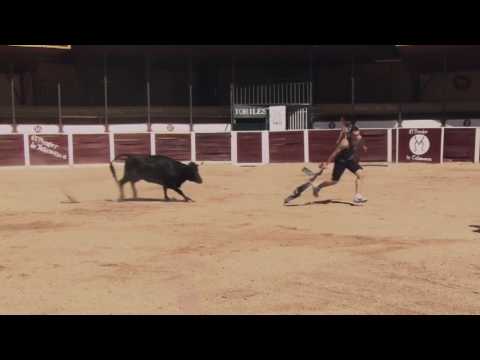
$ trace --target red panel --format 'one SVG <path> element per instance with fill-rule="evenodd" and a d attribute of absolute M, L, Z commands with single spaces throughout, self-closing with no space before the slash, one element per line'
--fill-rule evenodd
<path fill-rule="evenodd" d="M 157 134 L 155 138 L 156 144 L 156 154 L 161 155 L 167 156 L 174 159 L 178 161 L 189 161 L 191 158 L 191 138 L 190 134 Z"/>
<path fill-rule="evenodd" d="M 336 142 L 339 136 L 340 130 L 317 130 L 315 131 L 309 131 L 309 151 L 310 161 L 315 162 L 319 162 L 326 161 L 335 149 Z M 360 155 L 361 161 L 387 161 L 388 137 L 388 130 L 367 130 L 361 130 L 362 135 L 368 148 L 367 154 L 361 151 Z"/>
<path fill-rule="evenodd" d="M 309 131 L 309 157 L 311 162 L 322 162 L 327 160 L 334 150 L 336 142 L 339 136 L 340 130 L 318 130 L 314 131 Z"/>
<path fill-rule="evenodd" d="M 24 144 L 23 135 L 0 135 L 0 166 L 25 165 L 24 152 Z"/>
<path fill-rule="evenodd" d="M 444 160 L 449 161 L 461 161 L 472 162 L 474 161 L 475 143 L 475 129 L 465 129 L 445 128 L 444 139 Z"/>
<path fill-rule="evenodd" d="M 196 156 L 197 160 L 202 161 L 231 161 L 231 137 L 230 133 L 209 133 L 211 134 L 203 133 L 197 133 L 195 138 L 196 144 Z"/>
<path fill-rule="evenodd" d="M 303 132 L 291 131 L 293 132 L 269 132 L 269 139 L 270 162 L 274 163 L 293 162 L 304 162 L 304 143 Z"/>
<path fill-rule="evenodd" d="M 440 163 L 441 141 L 441 129 L 399 129 L 399 162 L 413 162 L 436 163 Z"/>
<path fill-rule="evenodd" d="M 73 136 L 73 141 L 74 163 L 79 164 L 83 164 L 106 163 L 110 161 L 110 157 L 109 138 L 108 134 L 77 134 Z"/>
<path fill-rule="evenodd" d="M 361 131 L 362 136 L 368 149 L 366 153 L 362 149 L 364 148 L 360 149 L 360 160 L 366 162 L 370 161 L 375 162 L 386 162 L 388 159 L 388 130 L 370 130 L 366 129 Z"/>
<path fill-rule="evenodd" d="M 262 133 L 256 132 L 251 132 L 245 133 L 239 132 L 241 133 L 237 133 L 237 161 L 240 163 L 258 163 L 262 162 Z"/>
<path fill-rule="evenodd" d="M 68 165 L 68 140 L 67 135 L 29 135 L 29 143 L 30 161 L 31 165 Z"/>
<path fill-rule="evenodd" d="M 150 134 L 146 133 L 135 133 L 131 134 L 114 134 L 115 156 L 123 154 L 142 155 L 151 155 Z"/>

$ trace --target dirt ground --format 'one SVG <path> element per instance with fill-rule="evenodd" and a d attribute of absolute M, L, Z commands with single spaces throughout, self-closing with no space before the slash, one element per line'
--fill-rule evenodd
<path fill-rule="evenodd" d="M 351 206 L 353 176 L 347 173 L 338 187 L 322 190 L 316 203 L 310 190 L 289 206 L 282 206 L 283 199 L 307 178 L 301 173 L 302 163 L 253 167 L 237 167 L 229 165 L 206 165 L 199 167 L 205 184 L 186 183 L 182 189 L 197 202 L 162 202 L 163 192 L 159 186 L 142 182 L 137 185 L 142 201 L 117 202 L 118 191 L 106 166 L 67 168 L 35 168 L 1 169 L 2 196 L 0 202 L 0 313 L 5 314 L 480 314 L 480 190 L 480 166 L 471 164 L 368 166 L 364 193 L 370 200 L 365 206 Z M 125 194 L 132 196 L 128 185 Z"/>

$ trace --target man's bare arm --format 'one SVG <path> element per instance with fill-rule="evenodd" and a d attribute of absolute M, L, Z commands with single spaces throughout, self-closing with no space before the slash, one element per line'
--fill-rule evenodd
<path fill-rule="evenodd" d="M 345 147 L 340 144 L 338 145 L 337 145 L 335 149 L 332 153 L 328 158 L 326 162 L 321 164 L 321 167 L 325 167 L 335 159 L 335 158 Z"/>
<path fill-rule="evenodd" d="M 346 129 L 343 127 L 340 132 L 339 136 L 335 144 L 336 146 L 340 144 L 344 137 L 346 132 Z"/>

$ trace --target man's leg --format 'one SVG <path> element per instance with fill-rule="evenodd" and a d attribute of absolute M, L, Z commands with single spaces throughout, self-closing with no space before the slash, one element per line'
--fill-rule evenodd
<path fill-rule="evenodd" d="M 345 170 L 345 167 L 340 163 L 335 162 L 335 163 L 331 180 L 326 180 L 321 183 L 316 187 L 313 187 L 313 195 L 318 198 L 318 194 L 321 189 L 325 187 L 336 185 L 340 179 L 342 175 Z"/>
<path fill-rule="evenodd" d="M 356 176 L 355 183 L 355 194 L 359 194 L 360 192 L 360 188 L 362 187 L 363 179 L 363 170 L 359 169 L 354 175 Z"/>
<path fill-rule="evenodd" d="M 362 168 L 360 166 L 359 169 L 354 172 L 355 177 L 356 175 L 355 184 L 355 189 L 354 202 L 357 203 L 362 203 L 367 201 L 367 199 L 362 196 L 360 190 L 361 192 L 361 188 L 363 188 L 363 184 L 365 176 Z"/>

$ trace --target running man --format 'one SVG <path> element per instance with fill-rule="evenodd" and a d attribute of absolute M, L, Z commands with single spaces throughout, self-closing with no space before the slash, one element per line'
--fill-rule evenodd
<path fill-rule="evenodd" d="M 351 121 L 348 120 L 343 116 L 340 117 L 341 130 L 338 138 L 336 142 L 335 146 L 338 146 L 340 143 L 347 135 L 351 130 L 353 125 Z"/>
<path fill-rule="evenodd" d="M 359 154 L 360 146 L 366 151 L 367 149 L 358 128 L 347 121 L 342 117 L 342 122 L 343 128 L 336 145 L 335 149 L 326 162 L 319 165 L 319 167 L 324 169 L 327 168 L 330 162 L 334 161 L 334 167 L 331 180 L 327 180 L 321 183 L 317 186 L 313 188 L 313 193 L 316 198 L 320 190 L 325 187 L 336 185 L 347 168 L 350 171 L 356 176 L 355 185 L 355 193 L 353 202 L 357 204 L 364 203 L 368 200 L 362 196 L 360 192 L 360 188 L 364 178 L 363 169 L 359 163 L 360 158 Z"/>

